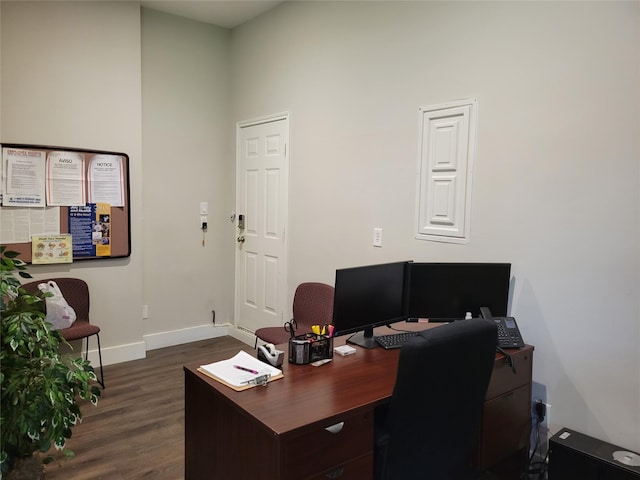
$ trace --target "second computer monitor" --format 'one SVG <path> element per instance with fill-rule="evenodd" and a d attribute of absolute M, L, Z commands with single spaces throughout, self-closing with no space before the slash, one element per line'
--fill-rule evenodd
<path fill-rule="evenodd" d="M 406 312 L 408 319 L 426 318 L 430 321 L 450 321 L 463 319 L 468 311 L 474 317 L 480 317 L 480 307 L 488 307 L 494 317 L 507 316 L 511 265 L 507 263 L 408 263 L 405 292 Z"/>

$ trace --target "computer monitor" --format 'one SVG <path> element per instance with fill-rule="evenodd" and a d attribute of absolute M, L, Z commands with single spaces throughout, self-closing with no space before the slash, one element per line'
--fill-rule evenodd
<path fill-rule="evenodd" d="M 446 322 L 465 318 L 466 312 L 471 312 L 472 317 L 480 317 L 480 307 L 488 307 L 493 315 L 497 317 L 507 316 L 511 263 L 410 263 L 407 268 L 406 303 L 406 314 L 408 319 L 413 320 L 422 318 L 437 322 Z"/>
<path fill-rule="evenodd" d="M 378 346 L 373 337 L 373 327 L 393 323 L 405 319 L 403 298 L 404 294 L 404 283 L 406 262 L 391 263 L 341 269 L 336 270 L 333 321 L 335 336 L 356 333 L 346 341 L 367 348 L 373 348 Z"/>

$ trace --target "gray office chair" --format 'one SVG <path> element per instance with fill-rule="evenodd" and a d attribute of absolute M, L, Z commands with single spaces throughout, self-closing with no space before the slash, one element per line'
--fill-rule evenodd
<path fill-rule="evenodd" d="M 497 341 L 497 329 L 494 322 L 482 319 L 460 321 L 432 328 L 422 332 L 401 348 L 396 381 L 389 408 L 376 414 L 375 453 L 375 480 L 453 480 L 473 478 L 474 472 L 469 466 L 476 441 L 485 397 L 494 364 Z"/>

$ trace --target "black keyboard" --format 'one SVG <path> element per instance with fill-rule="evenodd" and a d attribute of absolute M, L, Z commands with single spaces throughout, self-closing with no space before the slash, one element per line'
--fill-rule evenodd
<path fill-rule="evenodd" d="M 418 334 L 420 332 L 399 332 L 401 333 L 391 334 L 386 335 L 374 336 L 374 338 L 378 344 L 385 349 L 389 349 L 400 348 L 405 343 Z"/>

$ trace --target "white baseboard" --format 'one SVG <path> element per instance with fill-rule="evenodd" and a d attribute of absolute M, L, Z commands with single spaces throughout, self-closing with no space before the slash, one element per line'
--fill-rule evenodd
<path fill-rule="evenodd" d="M 121 363 L 139 359 L 146 358 L 146 351 L 202 340 L 224 336 L 228 334 L 228 325 L 217 325 L 207 324 L 200 326 L 151 334 L 143 335 L 143 341 L 130 344 L 101 348 L 103 366 Z M 100 367 L 99 358 L 96 339 L 93 335 L 90 340 L 89 360 L 96 370 Z M 80 353 L 84 356 L 84 340 L 82 345 L 78 342 L 72 342 L 73 350 Z"/>
<path fill-rule="evenodd" d="M 255 339 L 256 339 L 255 335 L 241 329 L 237 329 L 234 325 L 230 325 L 227 334 L 232 337 L 243 342 L 244 343 L 253 347 L 255 344 Z"/>
<path fill-rule="evenodd" d="M 152 350 L 197 341 L 224 336 L 228 334 L 228 327 L 224 325 L 205 324 L 205 325 L 170 331 L 144 335 L 143 338 L 146 345 L 146 350 Z"/>
<path fill-rule="evenodd" d="M 146 357 L 146 346 L 144 342 L 137 342 L 131 344 L 121 345 L 113 347 L 101 348 L 103 366 L 125 362 L 133 360 L 141 359 Z M 99 376 L 98 370 L 100 365 L 96 339 L 93 335 L 90 339 L 90 348 L 88 358 Z M 78 344 L 78 350 L 81 346 Z"/>

